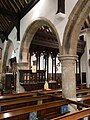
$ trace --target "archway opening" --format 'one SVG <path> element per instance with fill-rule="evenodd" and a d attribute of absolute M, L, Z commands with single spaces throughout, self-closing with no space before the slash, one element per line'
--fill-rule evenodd
<path fill-rule="evenodd" d="M 47 22 L 44 22 L 44 23 L 36 26 L 35 24 L 35 28 L 36 28 L 32 35 L 33 37 L 26 38 L 23 45 L 24 45 L 23 48 L 25 48 L 25 44 L 27 44 L 26 39 L 28 42 L 28 49 L 26 55 L 27 55 L 28 67 L 29 65 L 28 69 L 30 70 L 31 78 L 29 74 L 28 80 L 24 80 L 19 82 L 21 83 L 25 82 L 26 84 L 27 82 L 32 83 L 42 83 L 38 88 L 42 89 L 44 88 L 44 84 L 46 80 L 51 84 L 51 89 L 53 86 L 53 89 L 57 88 L 58 83 L 60 87 L 60 85 L 61 75 L 61 69 L 60 71 L 61 66 L 60 61 L 58 59 L 58 54 L 60 50 L 60 40 L 58 38 L 57 31 L 56 33 L 55 26 L 54 28 L 52 24 L 51 26 L 45 23 Z M 31 37 L 30 29 L 32 28 L 30 28 L 28 33 Z M 37 87 L 33 87 L 33 88 L 37 89 Z M 32 39 L 32 40 L 29 39 L 33 38 Z M 24 58 L 23 56 L 22 60 Z M 27 70 L 26 70 L 26 71 L 30 72 Z M 29 89 L 28 88 L 24 88 L 27 89 Z M 53 27 L 54 29 L 52 29 Z M 26 76 L 25 78 L 27 78 Z M 25 87 L 25 83 L 24 86 Z M 33 27 L 34 29 L 34 26 Z M 24 52 L 24 49 L 23 50 Z M 25 73 L 25 70 L 24 71 Z"/>
<path fill-rule="evenodd" d="M 88 50 L 85 57 L 84 52 L 85 54 L 84 50 L 88 48 L 85 48 L 87 47 L 87 43 L 85 39 L 85 36 L 84 37 L 81 31 L 82 31 L 82 28 L 88 27 L 86 26 L 90 24 L 85 24 L 90 22 L 87 21 L 87 18 L 89 18 L 90 8 L 89 10 L 90 5 L 90 1 L 84 0 L 86 1 L 78 1 L 74 8 L 69 17 L 69 20 L 66 27 L 64 35 L 63 47 L 63 51 L 62 49 L 63 53 L 61 54 L 68 55 L 78 55 L 77 52 L 77 48 L 80 48 L 80 46 L 83 51 L 81 55 L 79 55 L 79 59 L 78 58 L 77 62 L 79 61 L 79 70 L 83 68 L 80 68 L 82 56 L 84 55 L 83 59 L 84 58 L 86 58 L 84 61 L 88 61 L 89 57 L 87 59 L 88 53 L 89 53 Z M 88 77 L 90 75 L 88 73 L 90 72 L 88 68 L 89 68 L 88 66 L 88 62 L 84 62 L 87 64 L 85 64 L 87 68 L 87 73 L 88 75 L 86 75 L 86 79 L 87 87 L 89 87 L 90 81 Z M 84 79 L 85 77 L 84 73 L 82 73 L 83 70 L 79 72 L 79 79 L 83 79 L 82 78 L 84 74 Z M 81 40 L 81 45 L 78 46 L 78 44 Z M 80 80 L 80 85 L 82 82 L 82 80 Z M 85 47 L 85 44 L 82 43 L 86 42 L 86 45 Z M 86 67 L 84 66 L 83 66 L 84 68 Z M 84 39 L 82 39 L 83 37 Z"/>

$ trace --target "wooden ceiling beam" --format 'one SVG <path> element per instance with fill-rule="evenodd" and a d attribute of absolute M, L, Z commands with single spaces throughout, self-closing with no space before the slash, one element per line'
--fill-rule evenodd
<path fill-rule="evenodd" d="M 0 15 L 7 16 L 9 16 L 13 18 L 18 18 L 18 14 L 17 14 L 14 12 L 12 12 L 8 10 L 4 9 L 0 7 Z"/>
<path fill-rule="evenodd" d="M 2 7 L 1 8 L 9 9 L 5 1 L 3 0 L 1 0 L 0 3 L 0 4 Z"/>
<path fill-rule="evenodd" d="M 53 32 L 45 32 L 47 31 L 40 29 L 42 30 L 39 29 L 36 33 L 37 36 L 41 36 L 45 37 L 48 36 L 48 38 L 56 39 L 56 36 Z M 57 41 L 58 40 L 56 40 L 56 41 Z"/>
<path fill-rule="evenodd" d="M 3 33 L 5 39 L 8 40 L 8 36 L 11 31 L 14 27 L 13 23 L 12 25 L 11 23 L 7 31 L 4 31 L 4 35 Z"/>
<path fill-rule="evenodd" d="M 32 44 L 37 45 L 43 46 L 47 47 L 54 48 L 58 49 L 59 47 L 58 43 L 56 43 L 52 41 L 46 41 L 42 39 L 41 40 L 39 39 L 34 39 L 32 42 Z"/>
<path fill-rule="evenodd" d="M 20 19 L 24 17 L 26 14 L 27 13 L 41 0 L 33 0 L 35 1 L 31 0 L 32 1 L 25 6 L 24 5 L 24 9 L 21 9 L 20 14 L 19 12 Z"/>
<path fill-rule="evenodd" d="M 20 2 L 15 2 L 17 1 L 15 0 L 14 3 L 20 12 L 21 6 L 19 3 Z"/>
<path fill-rule="evenodd" d="M 18 0 L 18 1 L 22 7 L 23 9 L 24 7 L 24 5 L 21 0 Z"/>
<path fill-rule="evenodd" d="M 18 8 L 15 3 L 16 2 L 12 1 L 9 0 L 9 3 L 17 14 L 18 11 Z"/>
<path fill-rule="evenodd" d="M 5 34 L 5 32 L 1 31 L 0 30 L 0 34 Z"/>
<path fill-rule="evenodd" d="M 3 42 L 4 40 L 4 39 L 8 38 L 9 33 L 10 33 L 14 26 L 16 26 L 18 32 L 17 35 L 17 37 L 18 35 L 17 40 L 20 40 L 20 27 L 19 23 L 21 18 L 25 16 L 27 13 L 28 12 L 41 0 L 23 0 L 13 1 L 9 0 L 7 1 L 1 0 L 0 5 L 0 17 L 2 17 L 2 19 L 0 19 L 2 23 L 0 27 L 1 30 L 0 31 L 4 31 L 2 32 L 4 33 L 0 32 L 0 37 L 2 40 Z"/>

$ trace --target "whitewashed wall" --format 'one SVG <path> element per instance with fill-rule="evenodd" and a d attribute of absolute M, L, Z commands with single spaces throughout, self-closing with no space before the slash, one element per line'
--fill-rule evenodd
<path fill-rule="evenodd" d="M 81 72 L 86 72 L 86 79 L 87 85 L 89 88 L 90 80 L 90 69 L 89 62 L 90 56 L 89 52 L 90 48 L 90 29 L 82 31 L 81 35 L 84 35 L 84 39 L 86 42 L 85 52 L 84 53 L 81 58 Z"/>
<path fill-rule="evenodd" d="M 89 52 L 90 48 L 90 30 L 88 31 L 87 32 L 85 38 L 87 42 L 86 43 L 87 48 L 86 52 L 87 50 L 87 56 L 86 63 L 87 69 L 86 71 L 87 75 L 86 73 L 87 81 L 87 85 L 89 88 L 90 82 L 90 69 L 89 62 L 90 56 Z"/>
<path fill-rule="evenodd" d="M 27 28 L 32 22 L 33 21 L 39 17 L 44 17 L 48 19 L 53 23 L 57 30 L 61 41 L 61 43 L 63 39 L 63 35 L 66 24 L 68 20 L 68 17 L 70 13 L 73 8 L 74 5 L 76 4 L 77 0 L 71 0 L 73 1 L 69 0 L 66 0 L 65 7 L 66 5 L 65 10 L 65 16 L 62 20 L 62 16 L 58 16 L 60 17 L 58 19 L 56 14 L 57 10 L 57 1 L 59 0 L 41 0 L 34 8 L 25 15 L 21 21 L 20 26 L 21 31 L 20 34 L 21 32 L 20 37 L 22 41 L 22 39 L 24 34 L 26 29 L 27 29 Z"/>
<path fill-rule="evenodd" d="M 14 28 L 11 33 L 10 33 L 8 38 L 12 41 L 13 45 L 13 49 L 15 53 L 15 56 L 17 56 L 16 59 L 17 57 L 17 62 L 18 60 L 19 53 L 20 41 L 17 41 L 17 30 L 15 26 Z M 12 50 L 12 52 L 13 52 L 13 51 Z"/>

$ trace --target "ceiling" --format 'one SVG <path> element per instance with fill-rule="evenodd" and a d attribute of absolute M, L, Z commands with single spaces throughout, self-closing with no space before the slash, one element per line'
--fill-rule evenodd
<path fill-rule="evenodd" d="M 3 43 L 5 39 L 8 40 L 8 36 L 11 31 L 15 25 L 17 29 L 18 30 L 18 34 L 16 35 L 18 35 L 18 39 L 19 39 L 20 25 L 20 19 L 22 19 L 28 11 L 29 11 L 41 0 L 0 0 L 0 37 Z"/>
<path fill-rule="evenodd" d="M 47 26 L 41 26 L 37 31 L 34 36 L 29 49 L 31 55 L 32 54 L 39 54 L 37 53 L 41 54 L 39 53 L 45 53 L 43 54 L 48 53 L 48 54 L 51 53 L 54 55 L 57 55 L 59 52 L 59 48 L 58 41 L 55 34 L 52 30 L 50 30 L 52 29 Z"/>
<path fill-rule="evenodd" d="M 51 53 L 56 56 L 59 52 L 59 48 L 58 41 L 54 32 L 47 26 L 43 26 L 39 28 L 35 34 L 31 43 L 29 50 L 30 54 L 34 55 L 32 54 L 37 54 L 44 53 L 42 54 L 49 53 L 47 54 Z M 84 41 L 84 36 L 83 35 L 81 36 L 80 37 L 78 41 L 77 50 L 77 54 L 78 56 L 82 56 L 82 55 L 84 52 L 85 44 L 86 46 L 86 41 Z"/>

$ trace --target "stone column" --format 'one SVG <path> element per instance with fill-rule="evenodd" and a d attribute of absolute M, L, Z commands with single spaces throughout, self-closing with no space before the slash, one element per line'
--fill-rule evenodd
<path fill-rule="evenodd" d="M 61 55 L 63 56 L 60 56 L 60 60 L 62 65 L 62 96 L 65 98 L 72 100 L 76 100 L 76 84 L 75 71 L 75 67 L 77 56 L 75 55 L 76 56 L 71 55 L 65 56 Z M 70 110 L 71 111 L 74 111 L 72 110 L 71 109 L 70 107 Z"/>

